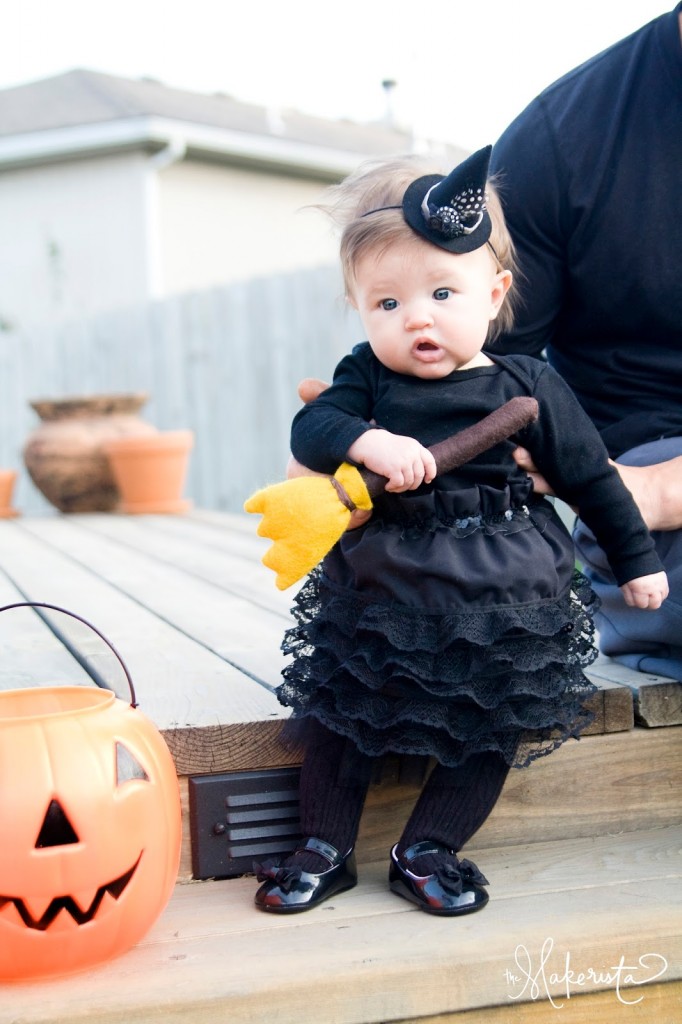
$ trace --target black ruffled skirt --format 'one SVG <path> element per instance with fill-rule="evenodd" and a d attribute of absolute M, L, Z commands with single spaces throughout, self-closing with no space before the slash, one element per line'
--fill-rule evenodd
<path fill-rule="evenodd" d="M 388 752 L 429 755 L 448 767 L 458 765 L 476 752 L 497 751 L 510 766 L 522 767 L 580 733 L 593 717 L 583 703 L 596 690 L 582 672 L 595 658 L 592 617 L 595 598 L 585 578 L 575 571 L 572 540 L 548 501 L 515 507 L 508 492 L 475 489 L 476 493 L 435 491 L 420 495 L 382 496 L 367 526 L 347 533 L 298 593 L 293 613 L 297 624 L 284 635 L 283 651 L 290 656 L 278 694 L 281 703 L 293 710 L 292 723 L 311 716 L 350 740 L 365 754 L 376 757 Z"/>

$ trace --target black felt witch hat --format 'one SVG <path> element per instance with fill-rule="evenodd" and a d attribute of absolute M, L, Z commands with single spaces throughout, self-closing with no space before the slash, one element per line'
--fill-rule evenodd
<path fill-rule="evenodd" d="M 492 147 L 488 146 L 474 153 L 453 169 L 447 177 L 439 175 L 428 175 L 415 180 L 407 189 L 403 198 L 402 208 L 405 220 L 416 232 L 435 245 L 454 253 L 467 253 L 479 248 L 488 241 L 492 228 L 491 221 L 486 208 L 486 184 L 488 168 Z"/>

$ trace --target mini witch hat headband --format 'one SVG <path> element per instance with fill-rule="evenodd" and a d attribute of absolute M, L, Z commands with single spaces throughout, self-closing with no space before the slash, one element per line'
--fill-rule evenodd
<path fill-rule="evenodd" d="M 402 209 L 405 221 L 418 234 L 433 244 L 453 253 L 462 254 L 476 250 L 488 242 L 493 226 L 487 211 L 485 186 L 492 147 L 488 146 L 474 153 L 453 169 L 447 177 L 439 175 L 427 175 L 417 179 L 409 185 L 403 197 L 402 206 L 384 207 L 367 212 L 364 217 L 383 209 Z"/>

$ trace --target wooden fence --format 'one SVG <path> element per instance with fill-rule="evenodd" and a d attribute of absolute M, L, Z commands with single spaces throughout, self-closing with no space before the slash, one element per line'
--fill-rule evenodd
<path fill-rule="evenodd" d="M 287 457 L 290 421 L 299 404 L 295 384 L 304 376 L 329 377 L 339 357 L 363 336 L 356 315 L 346 308 L 340 274 L 333 266 L 233 284 L 204 292 L 188 294 L 85 321 L 25 331 L 0 331 L 0 466 L 21 471 L 13 502 L 24 513 L 38 513 L 51 509 L 33 485 L 23 466 L 21 451 L 26 438 L 40 421 L 29 405 L 30 400 L 100 393 L 143 391 L 150 395 L 143 417 L 161 429 L 191 428 L 196 434 L 186 492 L 199 507 L 239 511 L 246 496 L 259 487 L 282 478 Z"/>

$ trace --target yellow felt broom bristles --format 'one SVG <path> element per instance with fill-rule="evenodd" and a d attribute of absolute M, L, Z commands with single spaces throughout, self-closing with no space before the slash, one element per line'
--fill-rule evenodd
<path fill-rule="evenodd" d="M 244 505 L 245 511 L 262 514 L 263 518 L 257 529 L 259 535 L 269 538 L 274 542 L 262 559 L 263 563 L 275 572 L 277 589 L 284 590 L 310 572 L 331 549 L 347 528 L 350 520 L 351 508 L 343 503 L 333 482 L 337 482 L 357 509 L 371 510 L 372 504 L 367 488 L 358 470 L 345 462 L 332 477 L 318 476 L 301 476 L 271 486 L 257 492 Z"/>

